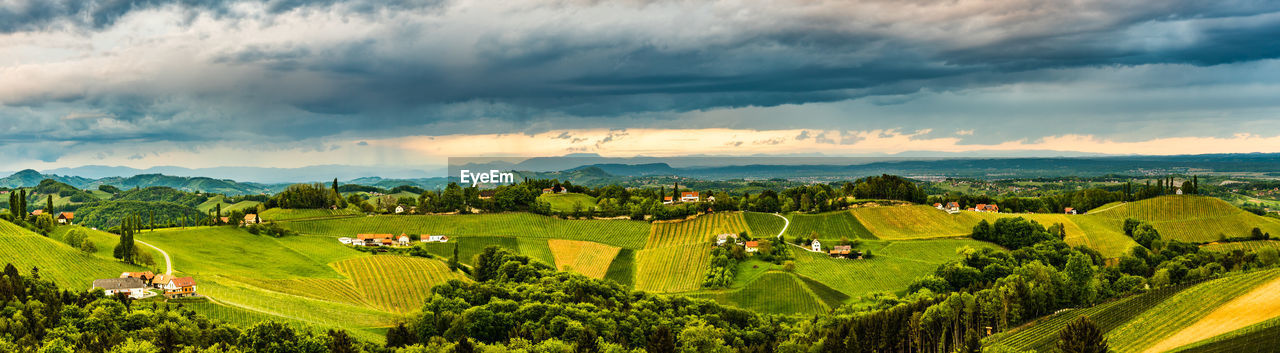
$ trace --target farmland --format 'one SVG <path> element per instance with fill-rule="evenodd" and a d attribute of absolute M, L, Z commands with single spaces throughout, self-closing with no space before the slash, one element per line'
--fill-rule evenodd
<path fill-rule="evenodd" d="M 1280 270 L 1270 270 L 1249 273 L 1211 280 L 1189 288 L 1163 301 L 1107 334 L 1113 350 L 1131 352 L 1141 351 L 1151 348 L 1165 338 L 1170 337 L 1207 316 L 1222 305 L 1262 284 L 1274 279 Z"/>
<path fill-rule="evenodd" d="M 587 210 L 595 207 L 597 202 L 595 198 L 586 194 L 576 193 L 567 193 L 561 194 L 550 193 L 540 195 L 536 200 L 549 203 L 553 212 L 572 212 L 576 206 L 582 210 Z"/>
<path fill-rule="evenodd" d="M 743 288 L 737 289 L 698 293 L 690 296 L 697 298 L 710 299 L 722 304 L 731 305 L 759 312 L 789 315 L 811 315 L 824 313 L 832 309 L 811 290 L 795 275 L 779 271 L 772 271 L 763 274 Z"/>
<path fill-rule="evenodd" d="M 736 235 L 742 232 L 750 232 L 742 213 L 718 213 L 702 216 L 689 220 L 670 222 L 654 222 L 644 248 L 652 248 L 699 243 L 708 243 L 715 240 L 714 237 L 719 234 L 731 234 Z"/>
<path fill-rule="evenodd" d="M 147 269 L 96 255 L 87 255 L 59 241 L 36 234 L 6 221 L 0 220 L 0 262 L 11 263 L 23 274 L 29 274 L 32 268 L 39 268 L 41 277 L 49 279 L 68 289 L 87 289 L 92 280 L 102 278 L 113 278 L 126 271 L 142 271 Z M 107 244 L 99 244 L 100 248 L 112 249 L 114 242 Z M 157 259 L 158 263 L 163 264 L 163 259 Z"/>
<path fill-rule="evenodd" d="M 579 273 L 589 277 L 600 279 L 604 278 L 608 269 L 619 252 L 620 248 L 592 242 L 552 239 L 547 241 L 550 250 L 554 257 L 557 269 Z"/>
<path fill-rule="evenodd" d="M 950 214 L 932 207 L 923 205 L 906 206 L 866 207 L 850 210 L 856 218 L 873 236 L 886 240 L 901 239 L 927 238 L 964 236 L 971 233 L 973 225 L 977 224 L 979 219 L 974 212 L 962 212 L 958 214 Z"/>
<path fill-rule="evenodd" d="M 790 238 L 799 237 L 810 237 L 816 233 L 818 239 L 825 240 L 856 239 L 878 239 L 869 231 L 848 211 L 837 211 L 828 213 L 811 215 L 805 214 L 793 214 L 790 218 L 790 225 L 787 229 L 786 237 Z"/>
<path fill-rule="evenodd" d="M 709 264 L 709 243 L 699 244 L 675 245 L 641 250 L 636 253 L 635 288 L 639 290 L 658 292 L 679 292 L 690 291 L 698 289 Z"/>
<path fill-rule="evenodd" d="M 452 258 L 453 250 L 457 246 L 460 263 L 474 265 L 475 257 L 481 253 L 486 247 L 496 246 L 520 252 L 524 250 L 535 251 L 534 256 L 544 256 L 543 252 L 550 252 L 541 248 L 535 243 L 527 243 L 523 248 L 518 238 L 501 236 L 496 237 L 481 236 L 465 237 L 451 238 L 448 243 L 425 243 L 418 245 L 426 248 L 429 253 L 444 258 Z M 550 258 L 540 259 L 550 266 L 555 262 Z M 545 240 L 539 239 L 529 239 L 533 241 L 542 241 L 545 248 Z"/>
<path fill-rule="evenodd" d="M 50 238 L 61 242 L 65 242 L 65 237 L 71 230 L 80 230 L 86 237 L 86 239 L 94 243 L 97 250 L 94 255 L 101 259 L 109 261 L 116 261 L 113 256 L 113 249 L 119 242 L 119 237 L 113 234 L 79 226 L 59 226 L 50 234 Z M 164 259 L 162 256 L 149 247 L 141 244 L 136 244 L 137 248 L 136 251 L 148 253 L 155 262 L 155 266 L 150 270 L 165 269 Z"/>
<path fill-rule="evenodd" d="M 836 259 L 823 254 L 795 249 L 796 273 L 808 277 L 850 297 L 856 297 L 878 292 L 899 292 L 905 289 L 916 277 L 932 273 L 941 263 L 960 258 L 955 249 L 966 246 L 976 247 L 994 247 L 988 243 L 964 239 L 936 239 L 928 240 L 886 242 L 868 242 L 865 248 L 870 249 L 874 255 L 871 259 L 861 260 Z"/>
<path fill-rule="evenodd" d="M 1248 241 L 1221 243 L 1213 243 L 1202 246 L 1200 250 L 1216 252 L 1226 252 L 1236 250 L 1254 251 L 1265 248 L 1271 248 L 1280 249 L 1280 241 L 1274 240 L 1256 240 L 1254 241 Z"/>
<path fill-rule="evenodd" d="M 400 233 L 447 235 L 451 237 L 488 236 L 529 237 L 592 241 L 625 248 L 638 249 L 642 247 L 649 232 L 649 224 L 642 221 L 614 220 L 567 220 L 527 213 L 499 213 L 494 214 L 442 215 L 391 215 L 283 222 L 282 226 L 305 234 L 349 237 L 356 234 L 369 233 L 402 234 Z"/>
<path fill-rule="evenodd" d="M 1103 207 L 1104 210 L 1089 214 L 1088 217 L 1099 217 L 1120 220 L 1127 218 L 1133 218 L 1152 224 L 1164 238 L 1193 242 L 1207 242 L 1216 241 L 1223 237 L 1241 237 L 1248 236 L 1252 228 L 1256 227 L 1273 234 L 1280 234 L 1280 220 L 1254 215 L 1216 198 L 1197 196 L 1163 196 L 1150 199 Z"/>
<path fill-rule="evenodd" d="M 786 221 L 778 216 L 773 214 L 754 212 L 744 212 L 743 217 L 752 233 L 758 237 L 766 237 L 779 234 L 783 229 Z"/>
<path fill-rule="evenodd" d="M 1280 278 L 1274 277 L 1268 282 L 1258 286 L 1220 306 L 1193 324 L 1147 349 L 1148 352 L 1157 352 L 1169 350 L 1266 321 L 1280 316 L 1280 290 Z"/>
<path fill-rule="evenodd" d="M 396 313 L 407 313 L 419 309 L 427 302 L 432 287 L 450 280 L 464 280 L 465 276 L 451 270 L 441 261 L 421 258 L 397 256 L 369 256 L 338 262 L 333 265 L 354 282 L 354 286 L 374 307 Z"/>
<path fill-rule="evenodd" d="M 1189 286 L 1183 285 L 1162 288 L 1148 292 L 1125 297 L 1087 308 L 1068 310 L 1033 322 L 1007 332 L 994 335 L 984 340 L 984 344 L 1004 346 L 1020 350 L 1033 350 L 1041 352 L 1051 352 L 1058 338 L 1058 333 L 1071 322 L 1081 317 L 1087 317 L 1098 325 L 1103 332 L 1111 330 L 1127 322 Z"/>
<path fill-rule="evenodd" d="M 334 210 L 324 209 L 287 209 L 274 208 L 263 211 L 259 216 L 265 221 L 281 221 L 310 219 L 325 218 L 343 216 L 352 216 L 361 215 L 357 211 L 345 209 Z"/>
<path fill-rule="evenodd" d="M 228 212 L 236 210 L 247 210 L 254 209 L 262 202 L 254 201 L 248 201 L 232 202 L 222 195 L 216 195 L 203 202 L 196 206 L 196 209 L 206 213 L 215 210 L 216 206 L 220 204 L 223 212 Z"/>

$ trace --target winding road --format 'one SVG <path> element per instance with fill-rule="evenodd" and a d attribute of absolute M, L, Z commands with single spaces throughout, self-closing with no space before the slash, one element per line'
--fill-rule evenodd
<path fill-rule="evenodd" d="M 165 275 L 172 276 L 173 270 L 172 262 L 171 258 L 169 254 L 163 250 L 151 244 L 135 239 L 135 242 L 140 243 L 149 247 L 161 253 L 166 263 L 166 271 Z"/>
<path fill-rule="evenodd" d="M 777 236 L 778 239 L 783 239 L 782 237 L 786 230 L 789 226 L 789 219 L 777 213 L 772 214 L 776 216 L 783 219 L 785 223 L 784 222 L 784 226 Z"/>

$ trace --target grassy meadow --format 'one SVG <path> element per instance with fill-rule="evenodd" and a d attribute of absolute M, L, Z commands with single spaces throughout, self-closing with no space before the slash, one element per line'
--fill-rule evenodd
<path fill-rule="evenodd" d="M 589 195 L 578 193 L 567 193 L 561 194 L 549 193 L 540 195 L 536 200 L 549 203 L 552 210 L 558 212 L 572 212 L 576 206 L 583 210 L 594 208 L 597 202 L 596 198 Z"/>

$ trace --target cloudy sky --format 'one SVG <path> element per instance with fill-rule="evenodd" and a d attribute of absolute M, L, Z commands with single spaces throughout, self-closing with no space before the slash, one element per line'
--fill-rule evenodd
<path fill-rule="evenodd" d="M 1018 154 L 1164 154 L 1280 151 L 1280 1 L 1014 1 L 1010 0 L 758 1 L 624 1 L 212 0 L 0 0 L 0 170 L 88 165 L 173 166 L 440 165 L 450 156 L 601 154 L 606 156 L 739 155 L 772 154 L 877 155 L 905 153 Z"/>

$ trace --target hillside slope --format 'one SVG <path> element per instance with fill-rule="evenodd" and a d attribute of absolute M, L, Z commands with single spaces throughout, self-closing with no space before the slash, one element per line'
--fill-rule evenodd
<path fill-rule="evenodd" d="M 1280 220 L 1259 216 L 1240 209 L 1220 199 L 1203 196 L 1178 195 L 1180 196 L 1164 196 L 1117 205 L 1098 212 L 1088 214 L 1087 217 L 1095 217 L 1119 220 L 1130 218 L 1137 219 L 1152 224 L 1164 238 L 1193 242 L 1209 242 L 1218 240 L 1222 237 L 1246 237 L 1255 226 L 1273 234 L 1280 234 Z"/>

